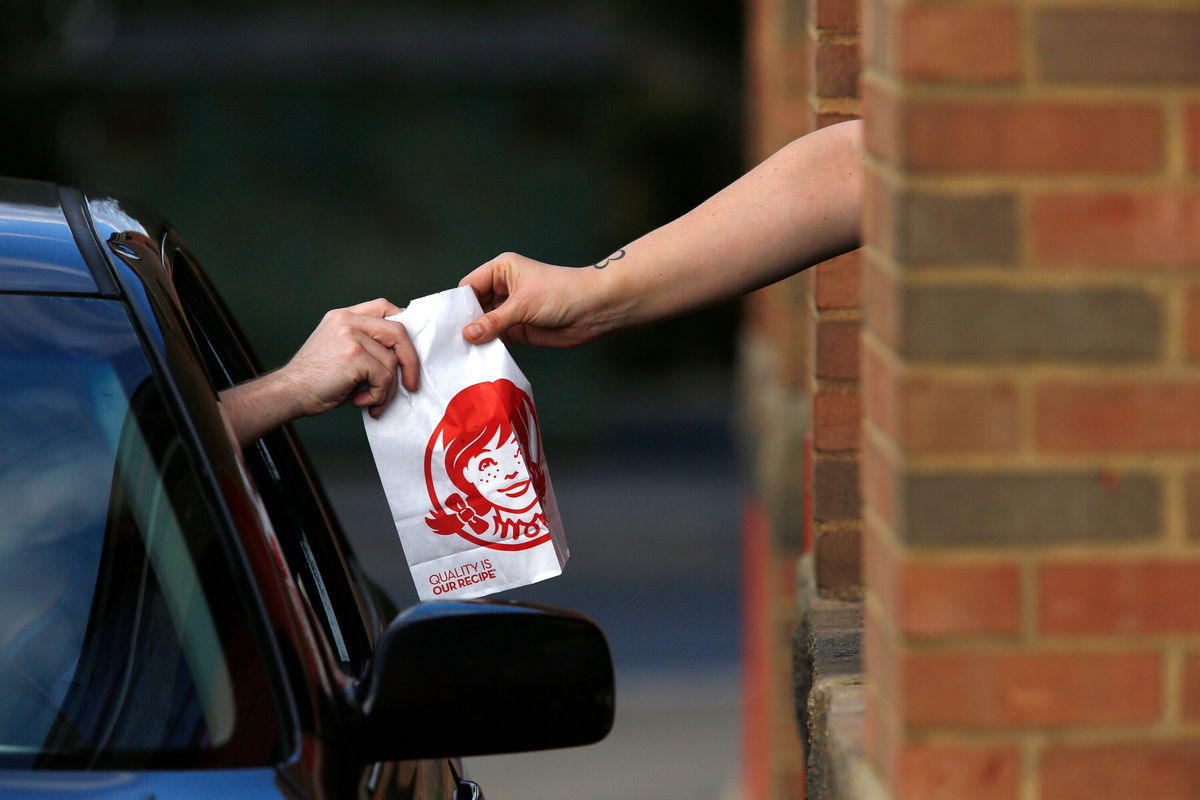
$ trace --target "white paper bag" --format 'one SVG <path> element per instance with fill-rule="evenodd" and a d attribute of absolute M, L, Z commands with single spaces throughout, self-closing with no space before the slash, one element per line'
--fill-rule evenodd
<path fill-rule="evenodd" d="M 569 556 L 543 450 L 529 383 L 499 340 L 476 346 L 463 340 L 460 330 L 483 312 L 470 286 L 413 300 L 402 313 L 390 318 L 404 323 L 421 363 L 420 388 L 413 394 L 400 387 L 396 398 L 376 420 L 363 412 L 367 436 L 419 596 L 423 600 L 479 597 L 559 575 Z"/>

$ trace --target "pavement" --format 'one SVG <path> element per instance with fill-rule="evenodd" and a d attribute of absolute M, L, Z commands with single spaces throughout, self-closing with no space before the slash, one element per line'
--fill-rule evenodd
<path fill-rule="evenodd" d="M 605 629 L 617 671 L 617 714 L 613 732 L 602 743 L 584 748 L 469 759 L 465 767 L 491 800 L 626 800 L 631 797 L 678 796 L 696 800 L 725 800 L 736 796 L 739 758 L 740 624 L 739 508 L 736 467 L 727 437 L 719 436 L 700 454 L 693 435 L 689 447 L 655 446 L 652 452 L 624 452 L 618 447 L 601 458 L 555 460 L 551 451 L 550 470 L 572 555 L 562 576 L 501 595 L 506 598 L 569 607 L 587 614 Z M 331 471 L 318 464 L 331 500 L 363 564 L 403 608 L 417 599 L 376 475 L 368 464 Z"/>
<path fill-rule="evenodd" d="M 468 776 L 479 783 L 489 800 L 607 800 L 655 797 L 717 800 L 737 798 L 738 724 L 738 691 L 735 676 L 720 671 L 671 673 L 663 670 L 639 673 L 619 672 L 617 714 L 613 732 L 604 741 L 589 747 L 467 759 Z"/>

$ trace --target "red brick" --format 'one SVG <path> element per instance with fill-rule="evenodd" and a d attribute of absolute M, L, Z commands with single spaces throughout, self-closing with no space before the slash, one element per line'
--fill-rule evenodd
<path fill-rule="evenodd" d="M 814 340 L 815 354 L 814 365 L 816 377 L 828 379 L 857 379 L 859 374 L 859 322 L 850 320 L 820 320 L 816 322 Z"/>
<path fill-rule="evenodd" d="M 1200 382 L 1147 380 L 1142 382 L 1123 381 L 1083 382 L 1049 382 L 1036 389 L 1036 436 L 1039 448 L 1053 452 L 1119 452 L 1144 451 L 1177 452 L 1200 448 Z"/>
<path fill-rule="evenodd" d="M 840 597 L 850 597 L 859 595 L 863 585 L 861 547 L 862 543 L 860 531 L 854 530 L 829 530 L 817 533 L 814 545 L 814 569 L 818 590 L 823 596 Z"/>
<path fill-rule="evenodd" d="M 1193 650 L 1185 656 L 1183 680 L 1183 715 L 1186 720 L 1200 720 L 1200 651 Z"/>
<path fill-rule="evenodd" d="M 814 117 L 814 121 L 813 126 L 815 130 L 848 121 L 859 119 L 857 115 L 830 113 L 817 113 Z"/>
<path fill-rule="evenodd" d="M 780 52 L 777 65 L 778 73 L 774 82 L 774 90 L 790 98 L 807 101 L 808 87 L 811 76 L 810 46 L 806 39 L 785 47 Z"/>
<path fill-rule="evenodd" d="M 896 469 L 882 450 L 872 443 L 871 439 L 866 439 L 861 454 L 861 461 L 864 513 L 869 509 L 886 524 L 895 527 L 897 520 L 896 497 Z"/>
<path fill-rule="evenodd" d="M 864 261 L 863 280 L 863 315 L 867 329 L 893 350 L 899 350 L 899 340 L 900 312 L 897 286 L 893 279 L 875 260 L 872 256 L 868 255 Z"/>
<path fill-rule="evenodd" d="M 1192 105 L 1185 110 L 1185 132 L 1188 163 L 1190 170 L 1200 172 L 1200 105 Z"/>
<path fill-rule="evenodd" d="M 769 337 L 775 321 L 773 304 L 770 292 L 765 288 L 746 294 L 742 302 L 742 320 L 745 327 Z"/>
<path fill-rule="evenodd" d="M 814 49 L 814 90 L 817 97 L 830 98 L 857 97 L 860 68 L 858 47 L 854 44 L 826 43 L 820 41 Z"/>
<path fill-rule="evenodd" d="M 910 378 L 899 384 L 889 363 L 873 343 L 863 350 L 862 363 L 864 378 L 861 387 L 866 418 L 882 432 L 914 453 L 1014 452 L 1019 444 L 1019 401 L 1015 387 L 1005 381 L 969 382 L 942 380 L 926 377 Z"/>
<path fill-rule="evenodd" d="M 1194 86 L 1200 79 L 1200 10 L 1193 2 L 1190 9 L 1153 9 L 1144 4 L 1131 4 L 1125 8 L 1098 8 L 1104 3 L 1088 3 L 1076 8 L 1041 8 L 1029 18 L 1029 37 L 1034 43 L 1033 53 L 1039 78 L 1043 83 L 1166 87 L 1171 85 Z"/>
<path fill-rule="evenodd" d="M 994 81 L 1013 81 L 1019 76 L 1018 17 L 1016 8 L 1004 6 L 982 6 L 908 5 L 900 11 L 897 71 L 904 77 L 929 80 Z"/>
<path fill-rule="evenodd" d="M 894 441 L 899 439 L 899 389 L 896 378 L 890 364 L 873 344 L 867 344 L 863 351 L 862 366 L 864 375 L 861 387 L 865 417 L 883 433 Z"/>
<path fill-rule="evenodd" d="M 898 14 L 890 0 L 864 0 L 864 18 L 860 37 L 864 61 L 876 71 L 886 74 L 895 73 L 897 20 Z"/>
<path fill-rule="evenodd" d="M 821 391 L 813 394 L 813 425 L 814 447 L 818 450 L 828 451 L 857 449 L 860 441 L 860 405 L 858 392 L 841 392 Z"/>
<path fill-rule="evenodd" d="M 769 91 L 764 91 L 756 100 L 759 112 L 756 122 L 755 153 L 759 160 L 764 159 L 795 139 L 811 131 L 813 117 L 807 94 L 806 69 L 802 69 L 796 74 L 781 76 L 774 80 L 764 77 L 771 87 Z"/>
<path fill-rule="evenodd" d="M 1015 634 L 1019 629 L 1020 601 L 1019 575 L 1016 566 L 1010 563 L 981 564 L 913 562 L 905 565 L 899 596 L 898 620 L 902 630 L 909 636 L 922 638 L 964 635 L 996 635 Z"/>
<path fill-rule="evenodd" d="M 1009 726 L 1064 726 L 1151 722 L 1161 714 L 1161 662 L 1159 654 L 1146 652 L 979 650 L 908 652 L 901 665 L 904 692 L 904 713 L 908 722 L 919 725 L 1004 727 Z"/>
<path fill-rule="evenodd" d="M 895 796 L 897 800 L 1013 800 L 1018 799 L 1020 769 L 1017 748 L 1010 746 L 963 746 L 927 744 L 904 746 L 900 754 L 898 768 L 899 772 Z"/>
<path fill-rule="evenodd" d="M 1058 193 L 1035 197 L 1032 214 L 1032 248 L 1035 260 L 1044 266 L 1063 267 L 1097 266 L 1102 267 L 1124 266 L 1158 268 L 1200 266 L 1200 190 L 1179 190 L 1158 192 L 1108 192 L 1100 194 Z"/>
<path fill-rule="evenodd" d="M 814 115 L 807 97 L 798 92 L 793 95 L 776 101 L 777 107 L 774 120 L 770 128 L 772 133 L 766 140 L 766 150 L 761 154 L 764 159 L 792 141 L 812 131 Z"/>
<path fill-rule="evenodd" d="M 798 323 L 797 328 L 802 332 L 796 341 L 804 344 L 806 351 L 803 357 L 806 368 L 804 387 L 810 391 L 815 387 L 815 369 L 816 345 L 815 341 L 817 321 L 816 311 L 808 300 L 809 290 L 808 291 L 809 276 L 806 272 L 791 278 L 792 282 L 799 282 L 804 284 L 804 294 L 798 297 L 793 297 L 789 303 L 789 311 Z"/>
<path fill-rule="evenodd" d="M 811 552 L 814 539 L 814 477 L 815 473 L 814 466 L 813 439 L 811 431 L 803 435 L 802 444 L 803 478 L 802 513 L 803 537 L 803 552 L 807 553 Z"/>
<path fill-rule="evenodd" d="M 907 103 L 903 115 L 904 140 L 908 144 L 901 160 L 915 170 L 960 171 L 1035 172 L 1039 173 L 1146 172 L 1158 169 L 1163 163 L 1164 138 L 1161 111 L 1150 104 L 1110 105 L 1074 103 L 1022 103 L 998 101 L 963 103 L 932 101 Z"/>
<path fill-rule="evenodd" d="M 861 302 L 862 286 L 861 250 L 855 250 L 820 264 L 810 271 L 813 275 L 813 294 L 816 307 L 820 310 L 857 308 Z"/>
<path fill-rule="evenodd" d="M 845 521 L 859 519 L 861 515 L 860 480 L 858 460 L 839 457 L 819 457 L 808 467 L 813 477 L 814 493 L 814 502 L 811 512 L 813 518 L 821 522 L 837 520 Z"/>
<path fill-rule="evenodd" d="M 863 99 L 862 115 L 864 122 L 864 144 L 867 152 L 885 162 L 895 162 L 899 157 L 900 111 L 897 99 L 890 90 L 871 80 L 864 80 L 861 87 Z M 868 233 L 868 242 L 872 240 Z"/>
<path fill-rule="evenodd" d="M 1100 798 L 1152 798 L 1156 800 L 1194 800 L 1200 796 L 1200 739 L 1186 739 L 1175 741 L 1159 741 L 1145 740 L 1095 745 L 1052 745 L 1046 748 L 1040 762 L 1041 786 L 1040 797 L 1056 800 L 1096 800 Z"/>
<path fill-rule="evenodd" d="M 863 521 L 863 568 L 864 580 L 881 607 L 890 616 L 894 617 L 900 611 L 899 588 L 902 578 L 902 566 L 895 550 L 872 520 L 868 519 Z"/>
<path fill-rule="evenodd" d="M 802 8 L 798 8 L 794 0 L 772 0 L 766 15 L 765 23 L 777 41 L 785 46 L 804 41 L 807 33 L 805 15 Z"/>
<path fill-rule="evenodd" d="M 1077 564 L 1054 564 L 1043 566 L 1039 574 L 1039 625 L 1044 632 L 1055 634 L 1135 634 L 1192 633 L 1200 631 L 1200 561 L 1182 562 L 1153 561 L 1132 563 L 1096 562 Z"/>
<path fill-rule="evenodd" d="M 808 351 L 802 317 L 795 312 L 797 306 L 793 282 L 803 279 L 798 276 L 754 292 L 748 298 L 750 323 L 756 333 L 775 349 L 775 378 L 783 387 L 800 388 L 806 385 L 808 374 Z"/>
<path fill-rule="evenodd" d="M 1019 445 L 1019 402 L 1015 386 L 1004 380 L 974 383 L 926 378 L 911 378 L 905 382 L 901 396 L 902 444 L 913 453 L 1015 452 Z"/>
<path fill-rule="evenodd" d="M 768 331 L 771 340 L 777 344 L 784 343 L 791 339 L 799 340 L 802 329 L 802 325 L 795 312 L 794 300 L 787 281 L 782 281 L 758 291 L 766 295 L 769 302 L 768 318 L 771 322 Z"/>
<path fill-rule="evenodd" d="M 851 30 L 859 28 L 859 2 L 855 0 L 809 0 L 809 17 L 817 29 L 831 29 Z"/>
<path fill-rule="evenodd" d="M 863 229 L 864 241 L 885 254 L 895 256 L 897 249 L 897 197 L 883 177 L 875 172 L 868 172 L 864 181 L 863 196 Z"/>

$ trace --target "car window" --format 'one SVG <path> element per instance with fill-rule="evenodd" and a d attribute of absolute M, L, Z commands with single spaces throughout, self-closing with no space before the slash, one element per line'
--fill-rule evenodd
<path fill-rule="evenodd" d="M 336 658 L 347 672 L 358 676 L 365 667 L 371 650 L 358 600 L 340 548 L 335 524 L 289 431 L 283 430 L 268 434 L 244 452 L 249 469 L 276 532 L 293 577 L 312 614 L 326 634 Z M 210 378 L 219 390 L 253 378 L 258 372 L 230 318 L 182 250 L 172 251 L 172 279 Z"/>
<path fill-rule="evenodd" d="M 0 509 L 0 759 L 0 766 L 34 768 L 251 766 L 271 764 L 279 741 L 277 718 L 243 592 L 231 588 L 232 567 L 211 502 L 196 468 L 197 458 L 178 428 L 121 302 L 96 298 L 0 295 Z"/>

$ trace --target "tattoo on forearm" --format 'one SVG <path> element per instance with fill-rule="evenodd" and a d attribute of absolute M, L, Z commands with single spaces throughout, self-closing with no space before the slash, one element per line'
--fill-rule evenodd
<path fill-rule="evenodd" d="M 591 266 L 597 269 L 604 269 L 612 262 L 620 260 L 625 257 L 626 253 L 625 249 L 621 249 L 604 260 Z"/>

